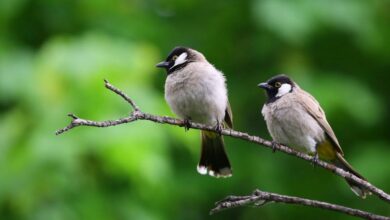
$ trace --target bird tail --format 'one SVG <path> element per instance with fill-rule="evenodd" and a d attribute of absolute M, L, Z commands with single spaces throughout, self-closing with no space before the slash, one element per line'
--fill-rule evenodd
<path fill-rule="evenodd" d="M 214 177 L 230 177 L 232 174 L 231 166 L 225 151 L 223 137 L 213 132 L 207 131 L 202 131 L 201 133 L 202 141 L 202 145 L 200 161 L 198 165 L 197 170 L 201 175 L 208 174 Z"/>
<path fill-rule="evenodd" d="M 356 176 L 364 180 L 366 180 L 365 178 L 356 171 L 353 168 L 343 157 L 340 153 L 336 153 L 336 159 L 334 162 L 336 166 L 355 175 Z M 371 194 L 371 192 L 367 189 L 359 185 L 354 182 L 347 179 L 346 180 L 348 184 L 349 184 L 352 191 L 358 196 L 364 199 L 366 196 Z"/>

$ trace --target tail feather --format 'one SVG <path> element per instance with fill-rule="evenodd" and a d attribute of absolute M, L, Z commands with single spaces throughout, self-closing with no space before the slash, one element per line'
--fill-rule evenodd
<path fill-rule="evenodd" d="M 356 171 L 353 168 L 343 157 L 340 153 L 337 153 L 336 156 L 337 159 L 334 162 L 336 166 L 347 171 L 364 180 L 366 180 L 365 178 Z M 371 194 L 372 193 L 365 188 L 360 185 L 359 185 L 354 182 L 347 179 L 346 180 L 347 182 L 350 186 L 352 191 L 358 196 L 364 199 L 366 196 Z"/>
<path fill-rule="evenodd" d="M 206 131 L 201 131 L 202 140 L 202 144 L 201 157 L 197 169 L 199 173 L 204 175 L 207 174 L 214 177 L 230 177 L 232 174 L 231 166 L 225 151 L 223 137 L 215 133 Z"/>

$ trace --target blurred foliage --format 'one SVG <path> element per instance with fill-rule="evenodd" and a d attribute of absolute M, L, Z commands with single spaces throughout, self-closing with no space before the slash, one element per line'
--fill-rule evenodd
<path fill-rule="evenodd" d="M 266 97 L 255 85 L 278 73 L 287 73 L 321 102 L 349 161 L 374 184 L 390 193 L 390 167 L 386 161 L 390 155 L 388 86 L 390 63 L 390 2 L 385 0 L 330 0 L 299 0 L 295 1 L 277 0 L 210 1 L 144 0 L 85 1 L 73 0 L 4 0 L 0 5 L 0 219 L 263 219 L 353 219 L 340 214 L 310 208 L 273 204 L 258 208 L 244 207 L 209 216 L 208 213 L 214 202 L 230 194 L 248 194 L 258 187 L 263 190 L 327 201 L 370 211 L 390 216 L 390 206 L 374 197 L 362 200 L 354 196 L 342 179 L 322 169 L 311 167 L 307 162 L 238 140 L 226 138 L 227 149 L 234 169 L 233 178 L 217 179 L 197 174 L 195 168 L 199 155 L 199 131 L 185 132 L 180 128 L 143 122 L 103 129 L 82 127 L 56 137 L 54 131 L 70 122 L 65 115 L 70 111 L 82 117 L 96 120 L 113 119 L 130 114 L 129 106 L 104 88 L 102 79 L 107 79 L 132 97 L 144 111 L 161 115 L 172 115 L 163 98 L 164 73 L 154 67 L 176 45 L 190 46 L 204 53 L 209 61 L 224 72 L 228 81 L 229 95 L 235 117 L 235 128 L 269 138 L 259 111 Z"/>

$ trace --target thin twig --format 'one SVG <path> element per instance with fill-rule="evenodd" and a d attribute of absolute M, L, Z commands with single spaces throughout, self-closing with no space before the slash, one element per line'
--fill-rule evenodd
<path fill-rule="evenodd" d="M 256 190 L 252 195 L 244 196 L 229 196 L 223 200 L 215 203 L 216 207 L 211 210 L 209 214 L 213 214 L 227 209 L 249 205 L 254 204 L 257 208 L 267 203 L 272 202 L 294 204 L 313 207 L 325 209 L 347 214 L 352 216 L 359 217 L 367 219 L 380 220 L 390 220 L 390 218 L 388 217 L 378 215 L 360 210 L 347 207 L 339 205 L 329 203 L 316 200 L 312 200 L 298 197 L 294 197 Z"/>
<path fill-rule="evenodd" d="M 133 100 L 120 90 L 113 86 L 107 81 L 109 80 L 104 79 L 105 85 L 106 88 L 114 92 L 119 95 L 124 99 L 132 106 L 133 110 L 137 112 L 138 111 L 140 110 L 138 106 L 137 106 Z"/>
<path fill-rule="evenodd" d="M 182 120 L 170 117 L 154 115 L 142 112 L 132 99 L 120 90 L 113 86 L 105 79 L 105 87 L 119 95 L 127 102 L 131 105 L 134 110 L 130 116 L 115 120 L 99 121 L 101 122 L 83 119 L 78 117 L 73 114 L 68 114 L 72 119 L 71 123 L 67 126 L 56 131 L 56 135 L 58 135 L 80 126 L 105 127 L 115 126 L 126 123 L 130 123 L 139 120 L 148 120 L 157 123 L 174 125 L 182 127 L 185 125 L 190 128 L 209 131 L 216 132 L 215 127 L 193 122 L 189 122 L 188 125 Z M 370 183 L 344 170 L 326 162 L 319 160 L 313 160 L 312 156 L 297 151 L 284 145 L 274 143 L 257 136 L 250 135 L 247 133 L 229 129 L 223 129 L 221 132 L 222 135 L 236 138 L 257 144 L 272 149 L 273 151 L 277 150 L 287 154 L 292 155 L 329 170 L 337 175 L 354 182 L 362 186 L 383 200 L 390 203 L 390 196 L 382 190 L 376 187 Z"/>

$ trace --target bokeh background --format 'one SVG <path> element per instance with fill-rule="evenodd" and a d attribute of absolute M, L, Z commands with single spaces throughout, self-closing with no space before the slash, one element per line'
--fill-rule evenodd
<path fill-rule="evenodd" d="M 218 179 L 199 175 L 196 171 L 200 150 L 199 130 L 186 131 L 182 128 L 143 121 L 104 129 L 85 127 L 77 128 L 60 136 L 54 136 L 55 130 L 69 124 L 68 111 L 81 117 L 96 120 L 114 119 L 128 115 L 131 110 L 124 101 L 104 88 L 103 79 L 107 79 L 132 97 L 145 112 L 173 116 L 163 98 L 165 72 L 153 66 L 166 56 L 174 46 L 183 45 L 192 47 L 204 53 L 210 62 L 225 73 L 228 83 L 230 101 L 233 109 L 236 129 L 269 138 L 260 110 L 266 95 L 255 85 L 278 73 L 286 73 L 320 101 L 350 163 L 374 184 L 390 193 L 389 85 L 390 53 L 390 2 L 385 0 L 316 0 L 285 1 L 281 0 L 190 0 L 184 1 L 170 0 L 2 0 L 0 7 L 0 219 L 51 219 L 143 219 L 147 220 L 168 219 L 354 219 L 341 214 L 310 208 L 279 204 L 270 204 L 261 208 L 245 207 L 230 210 L 210 216 L 209 211 L 217 201 L 228 195 L 247 195 L 257 188 L 267 191 L 327 201 L 390 216 L 390 206 L 374 196 L 361 200 L 352 193 L 342 179 L 320 168 L 313 167 L 305 161 L 249 143 L 226 137 L 227 150 L 235 172 L 232 178 Z"/>

